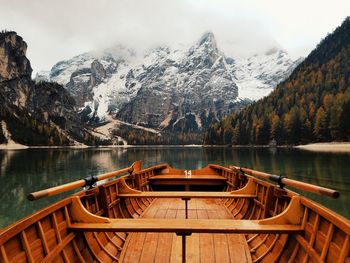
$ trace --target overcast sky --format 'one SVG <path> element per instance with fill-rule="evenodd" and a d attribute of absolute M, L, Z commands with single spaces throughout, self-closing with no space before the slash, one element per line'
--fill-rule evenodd
<path fill-rule="evenodd" d="M 334 30 L 350 13 L 350 0 L 208 0 L 72 0 L 0 0 L 0 28 L 16 31 L 28 44 L 28 51 L 27 55 L 35 72 L 39 70 L 49 69 L 58 61 L 87 51 L 105 48 L 118 43 L 126 45 L 140 51 L 156 45 L 163 44 L 173 45 L 182 43 L 188 45 L 197 41 L 205 31 L 212 31 L 216 37 L 220 49 L 230 56 L 245 56 L 263 51 L 273 46 L 279 46 L 288 51 L 294 58 L 307 55 L 326 35 Z"/>

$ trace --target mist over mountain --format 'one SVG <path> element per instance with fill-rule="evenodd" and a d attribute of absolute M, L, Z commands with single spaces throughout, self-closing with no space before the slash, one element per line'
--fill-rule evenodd
<path fill-rule="evenodd" d="M 245 59 L 226 56 L 219 48 L 213 32 L 205 32 L 197 42 L 190 46 L 180 46 L 174 49 L 168 46 L 160 46 L 146 51 L 141 54 L 132 49 L 122 45 L 118 45 L 101 51 L 94 51 L 78 55 L 70 59 L 56 63 L 49 72 L 38 72 L 36 80 L 48 80 L 60 83 L 70 92 L 77 102 L 84 120 L 93 123 L 101 123 L 115 119 L 138 126 L 154 129 L 158 131 L 183 132 L 202 132 L 213 122 L 234 111 L 239 110 L 253 101 L 269 94 L 278 83 L 287 77 L 300 61 L 293 61 L 285 50 L 274 47 L 270 48 L 264 52 Z"/>

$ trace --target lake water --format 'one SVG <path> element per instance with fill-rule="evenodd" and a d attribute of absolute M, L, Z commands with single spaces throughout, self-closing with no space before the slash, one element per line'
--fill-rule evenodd
<path fill-rule="evenodd" d="M 350 153 L 317 153 L 294 149 L 265 149 L 231 148 L 169 147 L 165 148 L 155 147 L 146 148 L 99 148 L 77 149 L 32 149 L 13 151 L 0 151 L 0 162 L 1 166 L 0 173 L 1 186 L 0 191 L 0 224 L 1 228 L 59 199 L 69 193 L 32 202 L 27 201 L 26 197 L 30 192 L 54 186 L 89 176 L 126 167 L 136 160 L 142 160 L 145 167 L 163 162 L 167 162 L 175 168 L 192 169 L 203 167 L 210 163 L 220 164 L 225 166 L 234 164 L 276 174 L 282 174 L 291 178 L 340 190 L 341 197 L 336 200 L 307 193 L 302 193 L 350 219 Z"/>

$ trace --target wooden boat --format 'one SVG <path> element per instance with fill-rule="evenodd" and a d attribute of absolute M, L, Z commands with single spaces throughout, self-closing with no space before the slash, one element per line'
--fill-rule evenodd
<path fill-rule="evenodd" d="M 83 186 L 90 186 L 90 188 L 62 200 L 27 217 L 0 231 L 0 262 L 187 262 L 350 262 L 350 221 L 320 205 L 283 187 L 290 186 L 334 197 L 340 195 L 336 191 L 244 168 L 212 165 L 196 170 L 183 170 L 175 169 L 166 164 L 161 164 L 141 170 L 140 162 L 136 162 L 131 167 L 30 194 L 29 198 L 33 200 Z M 107 181 L 95 186 L 96 181 L 103 180 L 115 176 L 122 177 Z M 264 178 L 276 181 L 278 185 L 262 180 Z"/>

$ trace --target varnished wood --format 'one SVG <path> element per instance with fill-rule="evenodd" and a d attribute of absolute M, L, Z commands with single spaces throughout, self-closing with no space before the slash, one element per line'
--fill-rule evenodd
<path fill-rule="evenodd" d="M 246 257 L 244 245 L 244 236 L 237 234 L 202 234 L 194 233 L 190 236 L 186 237 L 186 258 L 188 262 L 215 262 L 215 255 L 220 255 L 225 250 L 228 258 L 223 255 L 217 257 L 217 260 L 224 259 L 226 260 L 217 262 L 250 262 Z M 144 253 L 146 248 L 148 247 L 146 241 L 153 241 L 147 238 L 151 233 L 147 233 L 140 258 L 142 258 L 146 255 L 147 261 L 140 260 L 139 262 L 180 262 L 182 254 L 181 251 L 181 236 L 169 233 L 152 233 L 154 242 L 158 239 L 158 245 L 155 245 L 157 252 L 152 260 L 151 254 Z M 219 209 L 218 212 L 210 213 L 210 219 L 226 219 L 231 218 L 228 213 L 221 213 L 219 212 L 222 207 L 219 200 L 215 199 L 201 199 L 197 198 L 189 200 L 189 212 L 188 217 L 191 219 L 209 219 L 207 212 Z M 180 199 L 157 199 L 151 206 L 149 213 L 144 214 L 142 218 L 167 218 L 184 219 L 183 204 Z M 140 246 L 137 244 L 133 245 L 134 241 L 136 242 L 137 236 L 133 238 L 136 233 L 130 235 L 132 241 L 126 249 L 126 254 L 134 254 L 138 252 L 132 246 Z M 228 240 L 231 235 L 242 237 L 241 243 L 230 244 Z M 227 243 L 214 246 L 213 239 L 217 240 L 222 239 L 222 235 L 227 236 Z M 229 248 L 236 250 L 236 254 L 228 254 Z M 234 256 L 239 256 L 244 254 L 242 261 L 238 261 Z"/>
<path fill-rule="evenodd" d="M 190 176 L 186 176 L 183 174 L 176 174 L 172 175 L 166 174 L 168 175 L 158 175 L 148 178 L 150 185 L 158 185 L 162 186 L 167 185 L 180 185 L 184 186 L 185 191 L 190 191 L 190 186 L 193 185 L 200 185 L 204 186 L 204 185 L 208 186 L 213 185 L 211 186 L 219 185 L 224 186 L 227 180 L 225 177 L 218 175 L 196 175 L 194 174 Z"/>
<path fill-rule="evenodd" d="M 224 181 L 228 180 L 224 177 L 220 175 L 195 175 L 187 176 L 183 174 L 179 175 L 175 174 L 176 175 L 157 175 L 150 178 L 150 180 L 173 180 L 179 179 L 196 180 L 196 179 L 203 180 L 220 180 Z"/>
<path fill-rule="evenodd" d="M 3 245 L 2 247 L 1 245 L 1 259 L 4 263 L 8 263 L 9 261 L 7 257 L 6 252 Z"/>
<path fill-rule="evenodd" d="M 257 221 L 249 220 L 214 220 L 174 219 L 167 219 L 163 220 L 159 219 L 110 219 L 109 223 L 73 223 L 69 228 L 74 231 L 103 231 L 112 232 L 116 231 L 135 232 L 159 232 L 182 233 L 246 233 L 244 234 L 253 233 L 289 233 L 302 231 L 301 225 L 283 224 L 261 224 Z"/>
<path fill-rule="evenodd" d="M 75 189 L 86 185 L 86 181 L 85 179 L 81 179 L 74 182 L 72 182 L 47 189 L 31 193 L 28 195 L 28 199 L 31 201 L 40 199 L 46 197 L 52 196 L 61 193 Z M 134 168 L 132 167 L 136 166 L 138 170 L 140 166 L 139 162 L 135 162 L 134 164 L 129 167 L 119 170 L 99 175 L 96 176 L 96 180 L 99 181 L 103 180 L 123 174 L 127 173 L 128 172 L 132 172 Z"/>
<path fill-rule="evenodd" d="M 22 244 L 25 250 L 29 263 L 33 263 L 35 262 L 32 254 L 30 250 L 30 248 L 26 235 L 24 231 L 23 232 L 22 230 L 21 235 Z"/>
<path fill-rule="evenodd" d="M 171 192 L 161 191 L 157 192 L 154 191 L 150 192 L 145 192 L 134 194 L 119 194 L 118 197 L 121 198 L 151 198 L 149 197 L 156 198 L 256 198 L 256 194 L 236 194 L 232 192 Z"/>
<path fill-rule="evenodd" d="M 0 245 L 4 244 L 7 241 L 14 236 L 18 235 L 22 230 L 37 222 L 41 218 L 45 217 L 49 215 L 54 211 L 60 208 L 61 207 L 63 207 L 71 202 L 71 198 L 68 198 L 60 202 L 58 202 L 31 215 L 24 219 L 23 219 L 15 224 L 11 225 L 6 228 L 1 230 L 0 235 Z"/>
<path fill-rule="evenodd" d="M 339 198 L 340 194 L 339 192 L 333 189 L 331 189 L 315 185 L 302 182 L 283 177 L 279 178 L 281 184 L 284 185 L 294 187 L 301 190 L 327 196 L 334 198 Z M 248 174 L 248 175 L 252 175 L 275 181 L 279 177 L 276 175 L 274 175 L 254 170 L 235 166 L 230 166 L 231 168 L 236 170 L 237 171 Z"/>
<path fill-rule="evenodd" d="M 40 221 L 38 221 L 38 227 L 41 240 L 43 242 L 44 250 L 46 255 L 49 254 L 49 249 L 46 239 L 42 226 Z"/>
<path fill-rule="evenodd" d="M 46 257 L 45 258 L 42 262 L 52 262 L 55 257 L 64 249 L 66 245 L 74 239 L 76 234 L 75 233 L 71 233 L 63 239 L 59 246 L 56 246 L 52 252 Z"/>
<path fill-rule="evenodd" d="M 252 176 L 242 169 L 233 169 L 212 164 L 201 169 L 191 170 L 191 176 L 185 177 L 185 170 L 173 168 L 165 164 L 142 169 L 141 162 L 136 162 L 130 167 L 100 176 L 102 178 L 123 171 L 127 175 L 105 183 L 67 198 L 39 211 L 0 231 L 0 262 L 181 262 L 181 238 L 174 234 L 192 233 L 186 240 L 186 253 L 184 257 L 189 262 L 307 262 L 346 262 L 350 260 L 350 224 L 349 220 L 322 206 L 306 198 L 286 189 L 281 189 L 270 183 Z M 191 190 L 191 185 L 222 185 L 223 192 L 152 192 L 152 186 L 157 184 L 160 190 L 162 185 L 182 185 Z M 188 209 L 181 199 L 187 199 Z M 258 172 L 261 178 L 267 173 Z M 323 189 L 317 188 L 321 195 Z"/>

